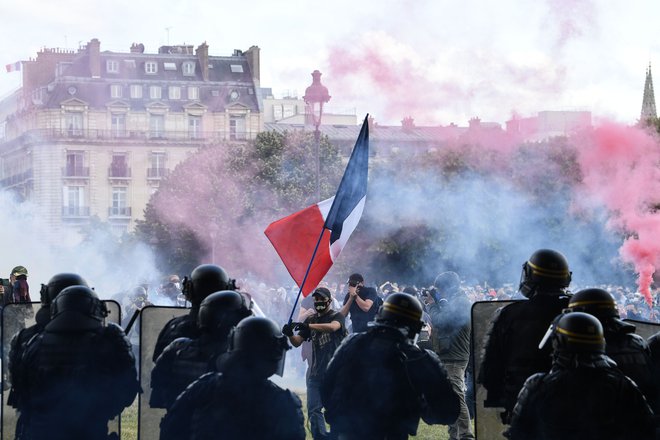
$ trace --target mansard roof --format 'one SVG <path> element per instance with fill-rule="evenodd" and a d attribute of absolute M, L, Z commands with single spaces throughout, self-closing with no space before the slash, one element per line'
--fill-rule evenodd
<path fill-rule="evenodd" d="M 221 112 L 232 106 L 238 105 L 253 111 L 259 111 L 259 105 L 254 82 L 247 59 L 244 55 L 228 56 L 208 56 L 208 80 L 204 81 L 199 59 L 196 55 L 182 54 L 160 54 L 100 52 L 100 78 L 92 78 L 90 70 L 90 57 L 86 51 L 82 51 L 69 63 L 64 63 L 60 74 L 45 90 L 44 108 L 60 108 L 63 101 L 75 97 L 89 104 L 90 109 L 106 109 L 110 103 L 119 99 L 124 102 L 134 111 L 144 111 L 151 102 L 161 101 L 167 105 L 170 111 L 179 112 L 183 111 L 194 102 L 198 102 L 212 112 Z M 171 85 L 181 87 L 180 99 L 168 99 L 168 89 Z M 162 88 L 162 96 L 158 99 L 150 99 L 149 86 L 158 86 Z M 130 98 L 130 85 L 142 86 L 142 98 Z M 111 85 L 122 85 L 122 98 L 112 98 L 110 92 Z M 186 87 L 197 87 L 199 91 L 199 99 L 189 100 Z M 184 63 L 194 64 L 194 73 L 185 75 L 182 67 Z M 145 64 L 149 62 L 157 64 L 156 73 L 146 73 Z M 108 71 L 108 61 L 115 62 L 116 72 Z"/>

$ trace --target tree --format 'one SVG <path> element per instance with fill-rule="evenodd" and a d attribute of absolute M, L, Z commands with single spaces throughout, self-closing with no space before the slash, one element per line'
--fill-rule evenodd
<path fill-rule="evenodd" d="M 151 244 L 162 257 L 159 262 L 164 272 L 186 273 L 197 264 L 212 261 L 237 274 L 252 274 L 264 278 L 272 276 L 277 257 L 263 234 L 265 227 L 271 222 L 317 202 L 315 198 L 315 168 L 314 140 L 312 132 L 261 132 L 254 141 L 243 145 L 226 144 L 203 147 L 188 159 L 180 163 L 152 197 L 145 211 L 145 220 L 137 225 L 137 229 L 143 241 Z M 321 196 L 326 197 L 333 195 L 342 173 L 341 159 L 337 149 L 323 136 L 320 145 L 321 175 Z"/>

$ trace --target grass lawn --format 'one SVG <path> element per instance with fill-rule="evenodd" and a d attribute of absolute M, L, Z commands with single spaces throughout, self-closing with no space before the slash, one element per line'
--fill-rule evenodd
<path fill-rule="evenodd" d="M 121 433 L 121 440 L 137 440 L 137 398 L 132 406 L 126 409 L 122 414 Z M 443 425 L 428 425 L 423 422 L 420 422 L 417 436 L 410 438 L 424 440 L 448 440 L 447 427 Z M 306 395 L 302 393 L 297 393 L 303 401 L 303 412 L 305 416 L 305 420 L 307 436 L 306 439 L 313 440 L 307 423 L 306 404 Z"/>

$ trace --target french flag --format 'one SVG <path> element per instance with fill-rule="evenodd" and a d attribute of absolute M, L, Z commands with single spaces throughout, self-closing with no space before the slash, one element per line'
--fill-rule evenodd
<path fill-rule="evenodd" d="M 20 71 L 21 69 L 21 62 L 19 61 L 11 64 L 8 64 L 4 67 L 6 67 L 6 71 L 7 73 L 15 71 Z"/>
<path fill-rule="evenodd" d="M 369 140 L 368 114 L 365 119 L 337 192 L 335 196 L 272 223 L 266 228 L 265 233 L 277 252 L 291 276 L 300 288 L 305 297 L 315 289 L 332 266 L 358 224 L 362 214 L 366 199 L 368 174 Z"/>

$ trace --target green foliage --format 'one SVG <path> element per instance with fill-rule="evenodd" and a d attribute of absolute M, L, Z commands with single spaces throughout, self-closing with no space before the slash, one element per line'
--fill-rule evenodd
<path fill-rule="evenodd" d="M 161 270 L 170 273 L 187 273 L 198 264 L 215 259 L 217 263 L 229 268 L 263 268 L 264 273 L 273 263 L 267 261 L 268 252 L 263 234 L 264 227 L 271 222 L 319 201 L 316 197 L 316 144 L 312 132 L 261 132 L 253 142 L 241 145 L 225 144 L 204 147 L 178 166 L 162 183 L 145 210 L 145 220 L 137 224 L 137 233 L 142 241 L 149 244 L 156 250 Z M 343 169 L 339 151 L 323 136 L 319 143 L 321 199 L 334 195 Z"/>

